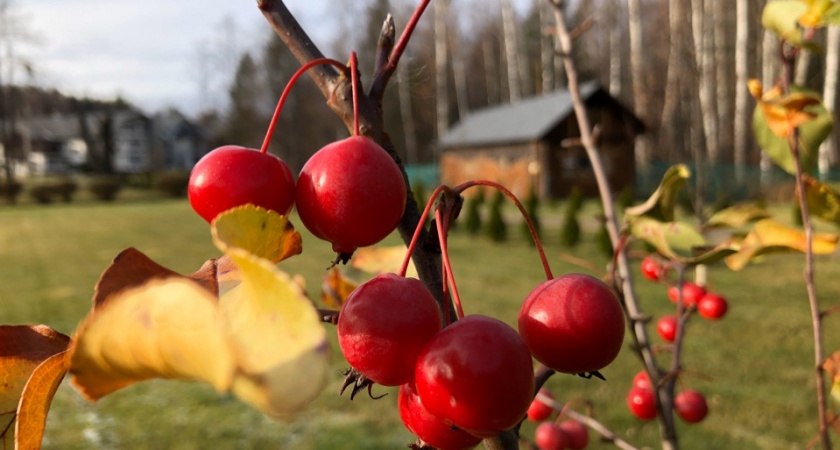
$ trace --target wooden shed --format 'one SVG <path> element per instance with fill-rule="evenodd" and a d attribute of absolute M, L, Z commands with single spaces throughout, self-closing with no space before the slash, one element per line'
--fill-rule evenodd
<path fill-rule="evenodd" d="M 499 182 L 521 197 L 527 194 L 532 185 L 541 198 L 563 198 L 577 185 L 587 195 L 597 195 L 597 185 L 584 149 L 574 140 L 580 136 L 569 91 L 559 90 L 546 95 L 524 99 L 516 103 L 475 111 L 453 126 L 439 141 L 441 182 L 452 187 L 468 180 L 483 179 Z M 591 123 L 598 126 L 601 157 L 613 190 L 620 191 L 635 183 L 635 167 L 634 144 L 636 135 L 644 131 L 643 123 L 631 112 L 596 83 L 592 82 L 581 85 L 581 94 L 586 104 Z"/>

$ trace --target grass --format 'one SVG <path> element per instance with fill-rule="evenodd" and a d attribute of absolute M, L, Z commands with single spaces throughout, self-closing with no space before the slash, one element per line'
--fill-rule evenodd
<path fill-rule="evenodd" d="M 800 255 L 772 256 L 735 274 L 718 265 L 709 270 L 710 287 L 726 296 L 731 306 L 727 318 L 714 323 L 695 318 L 689 325 L 681 384 L 706 393 L 712 411 L 704 423 L 692 426 L 678 424 L 682 448 L 802 449 L 816 434 L 811 330 Z M 395 388 L 375 387 L 373 392 L 390 394 L 377 402 L 361 395 L 354 400 L 336 395 L 341 382 L 340 370 L 346 366 L 333 340 L 334 377 L 315 403 L 288 422 L 271 421 L 234 399 L 218 394 L 207 386 L 184 382 L 156 381 L 134 385 L 92 404 L 82 400 L 66 381 L 60 388 L 50 413 L 44 447 L 66 449 L 115 448 L 147 449 L 233 448 L 329 449 L 344 448 L 386 449 L 401 448 L 413 439 L 398 421 Z M 206 259 L 218 256 L 205 225 L 182 200 L 137 200 L 112 204 L 84 203 L 64 205 L 0 207 L 0 324 L 45 323 L 69 335 L 90 308 L 90 299 L 98 276 L 120 250 L 132 245 L 176 272 L 192 272 Z M 489 314 L 514 325 L 521 300 L 544 278 L 534 247 L 524 244 L 516 227 L 511 226 L 510 241 L 498 245 L 457 232 L 450 239 L 452 262 L 467 313 Z M 547 383 L 559 400 L 590 399 L 596 417 L 624 438 L 639 446 L 658 447 L 657 423 L 640 423 L 631 417 L 623 402 L 633 376 L 641 367 L 632 352 L 626 349 L 604 372 L 607 382 L 557 374 Z M 319 298 L 321 278 L 332 256 L 329 246 L 303 231 L 305 254 L 281 263 L 283 270 L 304 275 L 312 298 Z M 560 204 L 541 210 L 546 246 L 555 275 L 573 271 L 589 271 L 560 259 L 559 230 Z M 817 286 L 824 308 L 840 297 L 840 267 L 831 255 L 817 259 Z M 663 286 L 646 282 L 635 273 L 643 310 L 655 317 L 673 312 Z M 573 255 L 605 268 L 607 262 L 593 243 L 595 205 L 587 205 L 581 215 L 585 238 Z M 833 326 L 840 318 L 826 318 L 826 348 L 830 352 L 840 348 L 840 327 Z M 780 207 L 777 218 L 787 221 L 789 208 Z M 594 439 L 589 448 L 613 448 Z M 532 436 L 534 425 L 525 424 L 523 436 Z M 398 244 L 394 235 L 385 244 Z M 654 343 L 661 342 L 650 327 Z"/>

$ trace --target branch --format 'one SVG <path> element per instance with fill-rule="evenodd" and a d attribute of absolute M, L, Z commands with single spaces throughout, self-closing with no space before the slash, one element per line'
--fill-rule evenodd
<path fill-rule="evenodd" d="M 413 33 L 420 18 L 427 7 L 431 0 L 422 0 L 414 12 L 406 26 L 398 41 L 391 52 L 386 63 L 382 68 L 372 82 L 370 94 L 372 98 L 377 99 L 381 102 L 385 89 L 390 78 L 396 70 L 399 61 Z"/>

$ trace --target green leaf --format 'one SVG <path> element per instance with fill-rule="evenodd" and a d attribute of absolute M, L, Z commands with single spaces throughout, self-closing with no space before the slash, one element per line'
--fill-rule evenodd
<path fill-rule="evenodd" d="M 805 196 L 809 211 L 813 216 L 840 226 L 840 194 L 828 185 L 822 183 L 812 177 L 807 176 L 804 178 Z"/>
<path fill-rule="evenodd" d="M 646 216 L 633 220 L 630 229 L 631 234 L 635 237 L 643 240 L 654 246 L 660 254 L 669 258 L 682 261 L 690 257 L 695 247 L 702 247 L 707 243 L 702 235 L 689 224 L 682 222 L 661 222 Z"/>
<path fill-rule="evenodd" d="M 669 168 L 663 176 L 659 186 L 649 199 L 642 204 L 625 210 L 625 216 L 626 220 L 631 221 L 639 217 L 646 216 L 664 222 L 671 222 L 674 218 L 674 208 L 676 204 L 678 194 L 685 184 L 691 173 L 687 166 L 679 164 Z"/>
<path fill-rule="evenodd" d="M 813 112 L 814 116 L 812 120 L 803 123 L 799 126 L 800 134 L 800 161 L 802 165 L 803 172 L 810 173 L 814 170 L 820 144 L 829 136 L 833 127 L 833 115 L 821 104 L 806 106 L 805 111 Z M 754 113 L 753 122 L 753 127 L 757 143 L 778 166 L 790 174 L 795 174 L 796 170 L 791 148 L 787 139 L 775 135 L 771 130 L 761 107 L 757 106 Z"/>
<path fill-rule="evenodd" d="M 768 30 L 776 34 L 790 43 L 798 46 L 802 40 L 802 34 L 798 24 L 798 20 L 808 9 L 808 5 L 799 0 L 777 0 L 766 3 L 762 15 L 762 25 Z"/>
<path fill-rule="evenodd" d="M 769 213 L 762 207 L 754 203 L 741 203 L 719 211 L 709 218 L 705 225 L 708 227 L 729 227 L 736 228 L 741 227 L 751 222 L 769 217 Z"/>

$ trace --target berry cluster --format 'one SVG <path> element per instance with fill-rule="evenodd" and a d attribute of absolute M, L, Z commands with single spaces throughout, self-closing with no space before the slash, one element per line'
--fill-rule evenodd
<path fill-rule="evenodd" d="M 585 425 L 579 421 L 574 419 L 562 420 L 563 413 L 559 414 L 557 420 L 550 420 L 554 410 L 553 406 L 547 403 L 543 399 L 553 400 L 553 395 L 548 389 L 542 388 L 529 407 L 527 416 L 530 421 L 540 422 L 535 431 L 534 439 L 535 443 L 540 450 L 583 450 L 588 444 L 589 440 L 588 431 Z"/>
<path fill-rule="evenodd" d="M 656 390 L 651 384 L 650 379 L 646 372 L 642 371 L 635 376 L 630 390 L 627 397 L 627 404 L 632 414 L 641 420 L 651 420 L 657 416 L 656 402 L 655 398 Z M 674 408 L 678 416 L 687 423 L 696 423 L 702 421 L 708 413 L 708 407 L 705 397 L 698 391 L 687 389 L 677 394 L 674 399 Z"/>

